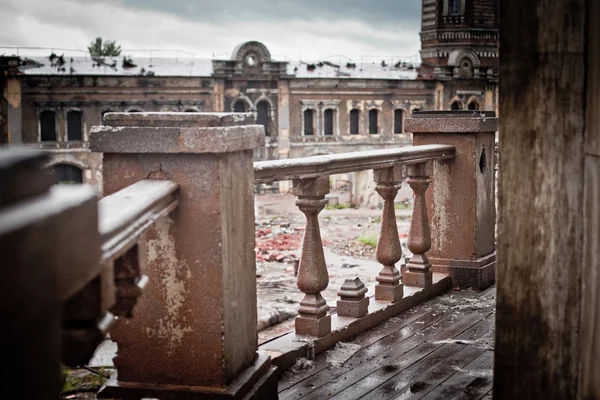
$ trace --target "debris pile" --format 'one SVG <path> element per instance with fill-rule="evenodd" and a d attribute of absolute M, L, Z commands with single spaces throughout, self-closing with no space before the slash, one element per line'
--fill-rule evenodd
<path fill-rule="evenodd" d="M 298 259 L 296 255 L 288 252 L 299 249 L 302 241 L 301 228 L 292 229 L 284 227 L 279 230 L 276 234 L 271 227 L 255 230 L 256 244 L 255 252 L 257 261 L 270 261 L 290 263 L 295 263 Z"/>

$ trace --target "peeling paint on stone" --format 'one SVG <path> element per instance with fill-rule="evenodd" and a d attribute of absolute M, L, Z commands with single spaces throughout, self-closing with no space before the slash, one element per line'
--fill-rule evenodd
<path fill-rule="evenodd" d="M 433 181 L 436 183 L 433 188 L 433 196 L 435 207 L 433 207 L 432 219 L 440 229 L 438 230 L 432 230 L 433 235 L 432 236 L 433 247 L 439 249 L 444 249 L 446 244 L 447 239 L 452 232 L 449 232 L 450 226 L 445 206 L 450 199 L 450 190 L 449 186 L 450 166 L 445 163 L 436 163 L 433 174 Z"/>
<path fill-rule="evenodd" d="M 184 260 L 178 260 L 176 256 L 175 243 L 169 232 L 174 220 L 168 217 L 156 223 L 157 237 L 148 241 L 148 261 L 151 268 L 157 268 L 160 272 L 160 279 L 165 291 L 166 305 L 166 315 L 162 318 L 157 320 L 156 328 L 146 327 L 146 332 L 150 337 L 155 336 L 168 342 L 167 352 L 171 353 L 179 346 L 185 334 L 194 331 L 191 327 L 182 325 L 178 317 L 180 310 L 184 305 L 186 296 L 186 291 L 185 283 L 191 279 L 191 271 Z M 179 271 L 171 266 L 180 266 L 184 271 Z M 182 274 L 186 277 L 177 276 Z"/>

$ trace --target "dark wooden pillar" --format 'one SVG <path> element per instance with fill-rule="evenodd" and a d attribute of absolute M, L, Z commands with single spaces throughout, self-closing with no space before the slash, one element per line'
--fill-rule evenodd
<path fill-rule="evenodd" d="M 600 398 L 600 312 L 598 291 L 600 275 L 598 244 L 600 240 L 599 183 L 600 179 L 598 51 L 600 44 L 597 20 L 586 28 L 586 13 L 591 18 L 598 17 L 598 2 L 581 0 L 500 1 L 501 35 L 500 82 L 499 219 L 497 281 L 497 312 L 494 399 L 585 399 Z"/>

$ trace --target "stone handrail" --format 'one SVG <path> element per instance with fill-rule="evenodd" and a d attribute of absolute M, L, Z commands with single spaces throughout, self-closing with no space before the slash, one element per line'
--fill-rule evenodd
<path fill-rule="evenodd" d="M 4 298 L 2 310 L 7 324 L 7 335 L 19 341 L 7 340 L 21 356 L 35 360 L 39 367 L 8 360 L 13 367 L 9 377 L 30 373 L 31 387 L 26 390 L 27 398 L 55 398 L 60 388 L 59 371 L 41 371 L 51 365 L 58 367 L 60 361 L 68 365 L 85 365 L 119 317 L 131 318 L 133 308 L 149 279 L 143 273 L 147 258 L 147 232 L 160 218 L 164 217 L 179 205 L 178 184 L 165 180 L 141 180 L 99 201 L 97 193 L 91 185 L 53 185 L 54 178 L 46 167 L 49 157 L 44 152 L 15 147 L 0 150 L 0 185 L 5 189 L 0 196 L 0 240 L 7 265 L 11 266 L 4 276 L 2 291 Z M 53 339 L 47 341 L 45 346 L 38 346 L 41 337 Z M 29 372 L 20 370 L 20 364 Z"/>
<path fill-rule="evenodd" d="M 275 181 L 313 178 L 325 174 L 329 175 L 373 169 L 388 168 L 400 163 L 417 163 L 429 160 L 453 158 L 455 154 L 455 146 L 445 145 L 424 145 L 400 148 L 366 151 L 306 157 L 302 158 L 254 162 L 254 175 L 256 183 L 266 183 Z"/>
<path fill-rule="evenodd" d="M 119 257 L 136 244 L 144 232 L 158 219 L 164 216 L 177 207 L 179 201 L 177 197 L 178 184 L 170 181 L 154 180 L 142 180 L 118 192 L 99 200 L 99 229 L 102 241 L 102 261 L 111 261 Z"/>
<path fill-rule="evenodd" d="M 347 153 L 254 163 L 254 178 L 256 183 L 289 180 L 293 180 L 293 193 L 298 197 L 296 204 L 306 217 L 306 225 L 298 271 L 297 286 L 305 295 L 299 307 L 296 322 L 296 334 L 317 337 L 328 336 L 331 332 L 331 318 L 328 307 L 321 293 L 330 284 L 320 232 L 318 215 L 328 202 L 325 196 L 330 190 L 329 175 L 373 169 L 377 191 L 384 201 L 379 238 L 376 251 L 376 259 L 383 266 L 376 278 L 378 283 L 375 287 L 375 300 L 392 303 L 400 301 L 404 295 L 401 273 L 395 265 L 403 258 L 396 221 L 394 201 L 403 179 L 402 166 L 407 165 L 408 182 L 416 195 L 409 235 L 408 247 L 414 254 L 404 273 L 404 282 L 412 286 L 427 288 L 434 284 L 431 266 L 425 254 L 432 245 L 425 198 L 425 192 L 431 181 L 432 161 L 455 158 L 455 147 L 451 145 L 437 145 L 433 144 L 401 148 Z M 345 281 L 339 293 L 338 316 L 359 318 L 368 313 L 369 300 L 364 295 L 366 289 L 359 279 Z"/>

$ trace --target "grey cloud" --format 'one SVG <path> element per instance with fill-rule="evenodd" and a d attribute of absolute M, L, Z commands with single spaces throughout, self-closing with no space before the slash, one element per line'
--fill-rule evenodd
<path fill-rule="evenodd" d="M 123 0 L 123 4 L 137 8 L 143 8 L 162 11 L 201 21 L 230 20 L 242 19 L 266 22 L 272 20 L 289 20 L 295 18 L 306 20 L 322 19 L 327 20 L 351 19 L 361 21 L 371 25 L 400 26 L 417 30 L 420 23 L 421 0 L 252 0 L 179 0 L 175 1 L 153 0 Z"/>

